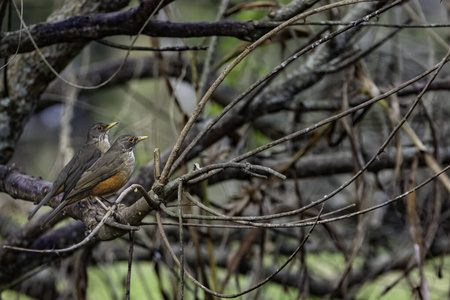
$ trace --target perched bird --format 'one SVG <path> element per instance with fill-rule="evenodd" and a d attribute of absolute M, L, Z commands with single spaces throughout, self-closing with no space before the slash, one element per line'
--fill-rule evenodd
<path fill-rule="evenodd" d="M 74 203 L 87 197 L 95 196 L 100 197 L 109 195 L 115 193 L 127 183 L 131 176 L 135 166 L 135 160 L 133 150 L 137 143 L 149 137 L 143 136 L 123 135 L 118 138 L 107 152 L 102 156 L 88 169 L 81 175 L 74 188 L 64 195 L 58 207 L 47 217 L 42 226 L 43 229 L 52 218 L 68 205 Z"/>
<path fill-rule="evenodd" d="M 90 127 L 87 137 L 87 142 L 76 152 L 74 156 L 62 170 L 53 184 L 50 190 L 37 206 L 33 210 L 28 217 L 29 221 L 41 207 L 48 202 L 49 199 L 63 192 L 65 195 L 73 189 L 83 173 L 111 147 L 108 138 L 108 131 L 113 127 L 119 123 L 117 121 L 109 124 L 103 123 L 96 123 Z"/>

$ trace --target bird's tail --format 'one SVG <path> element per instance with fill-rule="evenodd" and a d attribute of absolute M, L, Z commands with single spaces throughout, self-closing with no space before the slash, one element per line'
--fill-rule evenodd
<path fill-rule="evenodd" d="M 42 206 L 46 204 L 52 196 L 53 193 L 52 190 L 51 191 L 46 194 L 46 195 L 33 210 L 29 215 L 28 218 L 28 220 L 31 220 L 32 218 Z"/>
<path fill-rule="evenodd" d="M 42 229 L 46 227 L 51 220 L 63 209 L 69 204 L 70 204 L 70 200 L 65 199 L 63 200 L 62 200 L 60 204 L 52 211 L 50 215 L 46 218 L 41 227 Z"/>

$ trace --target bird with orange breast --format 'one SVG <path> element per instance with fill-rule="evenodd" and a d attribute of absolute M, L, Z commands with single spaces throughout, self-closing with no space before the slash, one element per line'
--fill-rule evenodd
<path fill-rule="evenodd" d="M 110 195 L 116 192 L 127 183 L 131 176 L 135 166 L 135 160 L 133 150 L 137 143 L 148 138 L 147 136 L 143 136 L 123 135 L 118 138 L 106 153 L 102 156 L 83 173 L 72 190 L 65 194 L 57 208 L 47 217 L 42 226 L 43 228 L 63 209 L 67 206 L 88 197 L 101 197 Z"/>

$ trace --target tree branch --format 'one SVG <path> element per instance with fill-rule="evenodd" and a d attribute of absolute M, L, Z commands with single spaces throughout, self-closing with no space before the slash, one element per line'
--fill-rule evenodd
<path fill-rule="evenodd" d="M 89 15 L 76 16 L 59 22 L 51 23 L 42 23 L 30 26 L 29 29 L 38 46 L 43 47 L 63 43 L 86 43 L 91 41 L 113 36 L 122 35 L 136 35 L 140 29 L 142 24 L 139 17 L 143 12 L 139 10 L 139 6 L 124 12 L 119 12 Z M 186 38 L 216 36 L 224 36 L 235 37 L 247 41 L 253 41 L 268 31 L 275 26 L 271 24 L 267 25 L 250 21 L 234 21 L 200 22 L 192 23 L 151 20 L 145 27 L 141 34 L 156 37 L 171 37 Z M 24 53 L 34 50 L 34 47 L 26 32 L 24 30 L 4 33 L 0 40 L 0 57 L 6 57 L 15 53 L 19 44 L 19 37 L 23 36 L 20 42 L 19 53 Z M 173 1 L 165 0 L 166 3 Z"/>

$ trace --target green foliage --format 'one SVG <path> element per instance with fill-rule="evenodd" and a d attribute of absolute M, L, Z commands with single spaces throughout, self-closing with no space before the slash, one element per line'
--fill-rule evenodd
<path fill-rule="evenodd" d="M 116 262 L 112 265 L 97 267 L 93 267 L 89 268 L 88 299 L 125 299 L 125 284 L 127 276 L 127 270 L 128 266 L 126 262 Z M 160 287 L 156 275 L 155 271 L 151 263 L 141 262 L 134 262 L 132 267 L 131 288 L 131 299 L 147 299 L 162 300 L 164 299 L 160 291 Z M 163 281 L 163 289 L 171 295 L 171 289 L 169 285 L 170 281 L 167 272 L 162 271 Z"/>
<path fill-rule="evenodd" d="M 406 279 L 403 272 L 399 271 L 392 272 L 381 277 L 374 281 L 364 285 L 357 295 L 357 299 L 378 300 L 399 299 L 397 300 L 408 299 L 418 299 L 420 298 L 416 290 L 414 296 L 412 293 L 412 289 L 419 285 L 420 279 L 419 274 L 416 268 Z M 448 271 L 450 268 L 450 257 L 446 256 L 442 262 L 442 257 L 436 258 L 428 261 L 424 268 L 425 275 L 431 296 L 432 300 L 444 299 L 448 293 L 449 286 Z M 401 277 L 403 277 L 398 284 L 385 294 L 381 295 L 386 287 L 390 285 Z M 442 265 L 443 276 L 439 277 L 437 268 Z"/>
<path fill-rule="evenodd" d="M 248 146 L 248 150 L 250 150 L 266 144 L 270 142 L 271 141 L 269 137 L 268 137 L 258 130 L 252 130 L 251 135 L 251 137 L 248 142 L 250 143 L 246 146 Z M 271 149 L 269 150 L 266 151 L 272 151 L 275 149 Z"/>
<path fill-rule="evenodd" d="M 18 299 L 25 300 L 32 300 L 34 299 L 27 296 L 16 292 L 12 290 L 7 290 L 2 292 L 1 293 L 1 299 L 6 300 L 14 300 Z"/>
<path fill-rule="evenodd" d="M 206 110 L 205 111 L 208 115 L 215 116 L 219 114 L 223 108 L 222 106 L 214 102 L 210 102 L 210 105 L 206 106 Z"/>
<path fill-rule="evenodd" d="M 267 11 L 263 10 L 245 10 L 233 15 L 233 19 L 241 21 L 256 20 L 258 20 L 266 16 L 267 15 Z"/>

